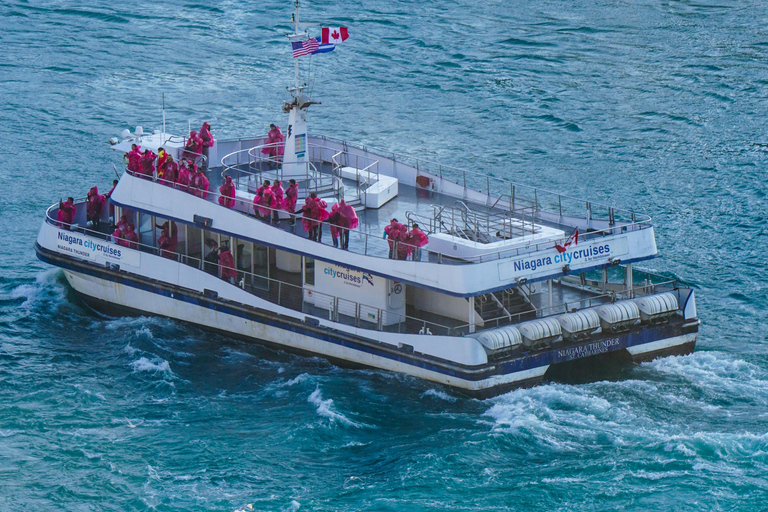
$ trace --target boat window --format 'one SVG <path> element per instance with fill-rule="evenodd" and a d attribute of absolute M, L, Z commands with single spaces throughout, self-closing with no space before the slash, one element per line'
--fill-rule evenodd
<path fill-rule="evenodd" d="M 236 265 L 238 270 L 244 273 L 245 282 L 246 286 L 253 286 L 253 243 L 249 241 L 237 240 L 235 244 L 236 249 L 235 258 Z"/>
<path fill-rule="evenodd" d="M 253 267 L 253 273 L 255 274 L 253 287 L 254 286 L 261 289 L 269 289 L 269 283 L 268 279 L 261 279 L 258 277 L 268 278 L 270 274 L 270 256 L 268 248 L 265 246 L 254 244 Z"/>
<path fill-rule="evenodd" d="M 208 231 L 202 230 L 202 238 L 204 241 L 203 249 L 204 270 L 209 273 L 214 275 L 218 275 L 218 256 L 221 245 L 220 242 L 221 242 L 219 234 Z"/>
<path fill-rule="evenodd" d="M 141 244 L 154 247 L 155 243 L 154 216 L 144 213 L 139 213 L 139 240 Z"/>
<path fill-rule="evenodd" d="M 304 260 L 304 283 L 308 285 L 314 286 L 315 282 L 314 270 L 315 268 L 315 263 L 313 258 L 305 257 Z"/>
<path fill-rule="evenodd" d="M 186 226 L 186 255 L 185 262 L 189 265 L 195 267 L 200 268 L 202 257 L 203 259 L 203 244 L 202 231 L 200 228 L 193 226 Z"/>

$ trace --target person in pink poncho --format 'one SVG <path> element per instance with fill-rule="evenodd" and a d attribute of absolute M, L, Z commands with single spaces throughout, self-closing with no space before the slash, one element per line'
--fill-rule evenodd
<path fill-rule="evenodd" d="M 195 159 L 202 154 L 202 139 L 198 136 L 196 131 L 192 129 L 185 144 L 184 151 L 184 158 L 190 159 L 194 160 Z"/>
<path fill-rule="evenodd" d="M 199 197 L 206 199 L 208 195 L 209 185 L 209 180 L 201 170 L 198 168 L 192 182 L 192 186 L 197 190 L 193 193 Z"/>
<path fill-rule="evenodd" d="M 218 199 L 219 204 L 228 208 L 233 208 L 235 204 L 235 185 L 230 176 L 226 176 L 225 182 L 219 189 L 220 196 Z"/>
<path fill-rule="evenodd" d="M 349 241 L 349 230 L 358 228 L 359 221 L 354 207 L 349 205 L 342 199 L 339 204 L 339 212 L 340 216 L 339 223 L 341 227 L 341 248 L 348 251 Z"/>
<path fill-rule="evenodd" d="M 171 220 L 167 220 L 167 221 L 161 224 L 155 224 L 155 228 L 158 229 L 164 230 L 168 236 L 170 240 L 170 250 L 175 252 L 177 248 L 178 244 L 178 228 L 175 222 Z"/>
<path fill-rule="evenodd" d="M 125 247 L 129 247 L 129 242 L 125 237 L 125 233 L 124 228 L 119 224 L 113 232 L 112 235 L 113 242 L 117 243 L 117 244 Z"/>
<path fill-rule="evenodd" d="M 153 179 L 155 171 L 155 160 L 156 156 L 153 152 L 146 148 L 144 152 L 141 156 L 140 161 L 140 176 L 146 179 Z"/>
<path fill-rule="evenodd" d="M 168 155 L 165 163 L 165 167 L 161 183 L 167 186 L 173 187 L 178 179 L 179 167 L 171 155 Z"/>
<path fill-rule="evenodd" d="M 105 200 L 104 196 L 98 193 L 98 188 L 95 186 L 90 189 L 87 195 L 87 221 L 91 223 L 93 229 L 98 231 L 100 228 L 100 221 L 106 200 Z"/>
<path fill-rule="evenodd" d="M 421 261 L 421 248 L 428 243 L 428 236 L 420 229 L 418 224 L 414 223 L 411 230 L 407 235 L 407 243 L 411 245 L 412 253 L 412 261 Z"/>
<path fill-rule="evenodd" d="M 266 143 L 266 147 L 262 148 L 262 153 L 267 155 L 270 159 L 270 167 L 274 163 L 281 161 L 284 151 L 284 138 L 283 134 L 278 126 L 274 124 L 270 124 L 270 130 L 268 133 L 268 138 Z"/>
<path fill-rule="evenodd" d="M 68 197 L 67 201 L 63 203 L 60 199 L 59 206 L 59 210 L 57 214 L 57 220 L 58 226 L 67 230 L 71 230 L 71 224 L 73 223 L 76 211 L 76 207 L 74 204 L 74 200 L 72 197 Z"/>
<path fill-rule="evenodd" d="M 341 216 L 339 212 L 340 205 L 337 203 L 332 206 L 330 215 L 327 220 L 330 227 L 330 231 L 332 239 L 332 243 L 334 247 L 339 247 L 339 239 L 342 230 L 340 220 Z"/>
<path fill-rule="evenodd" d="M 178 176 L 176 182 L 176 188 L 185 192 L 190 192 L 189 188 L 191 180 L 191 177 L 186 163 L 183 159 L 179 169 Z"/>
<path fill-rule="evenodd" d="M 274 204 L 273 208 L 276 209 L 273 212 L 273 220 L 276 224 L 279 220 L 278 210 L 283 208 L 284 200 L 284 194 L 285 192 L 280 181 L 276 180 L 272 186 L 272 190 L 274 197 L 273 204 Z"/>
<path fill-rule="evenodd" d="M 264 180 L 263 185 L 257 189 L 254 199 L 254 210 L 261 219 L 271 223 L 272 214 L 270 209 L 275 207 L 274 200 L 274 194 L 271 186 L 269 180 Z"/>
<path fill-rule="evenodd" d="M 234 258 L 226 241 L 223 241 L 221 245 L 221 249 L 218 256 L 219 262 L 219 272 L 221 278 L 235 285 L 238 273 L 235 267 Z"/>
<path fill-rule="evenodd" d="M 132 144 L 132 149 L 127 155 L 128 160 L 127 167 L 129 171 L 133 174 L 141 174 L 141 156 L 140 147 L 136 144 Z"/>
<path fill-rule="evenodd" d="M 138 236 L 135 231 L 135 227 L 132 222 L 128 222 L 124 235 L 125 239 L 129 241 L 128 247 L 134 249 L 138 248 L 138 244 L 139 240 Z"/>
<path fill-rule="evenodd" d="M 168 232 L 168 228 L 163 228 L 157 242 L 158 246 L 160 250 L 160 255 L 165 258 L 172 259 L 176 258 L 174 244 Z"/>
<path fill-rule="evenodd" d="M 212 134 L 210 130 L 211 125 L 207 121 L 202 124 L 199 134 L 202 144 L 202 154 L 205 156 L 203 164 L 207 171 L 209 164 L 208 160 L 209 158 L 209 152 L 210 148 L 214 146 L 214 139 Z"/>
<path fill-rule="evenodd" d="M 389 258 L 395 259 L 397 254 L 396 249 L 396 242 L 398 241 L 399 235 L 402 225 L 398 222 L 396 218 L 392 218 L 389 225 L 384 228 L 384 234 L 383 238 L 385 238 L 388 240 L 389 250 Z"/>
<path fill-rule="evenodd" d="M 285 198 L 282 207 L 285 210 L 291 215 L 291 225 L 295 224 L 295 210 L 298 198 L 298 185 L 294 179 L 290 179 L 288 188 L 285 192 Z"/>
<path fill-rule="evenodd" d="M 313 204 L 311 205 L 312 213 L 312 218 L 316 221 L 315 226 L 317 233 L 316 241 L 322 242 L 323 224 L 328 218 L 330 214 L 327 210 L 327 203 L 321 198 L 317 197 L 314 191 L 311 195 L 311 197 Z"/>
<path fill-rule="evenodd" d="M 412 251 L 412 246 L 409 242 L 408 234 L 408 230 L 407 226 L 401 224 L 400 229 L 397 236 L 396 251 L 396 259 L 401 260 L 406 260 Z"/>

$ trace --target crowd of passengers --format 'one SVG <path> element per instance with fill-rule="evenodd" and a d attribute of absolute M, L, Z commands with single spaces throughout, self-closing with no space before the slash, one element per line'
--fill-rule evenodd
<path fill-rule="evenodd" d="M 291 225 L 295 224 L 296 218 L 301 216 L 302 226 L 311 240 L 322 243 L 323 225 L 329 225 L 333 246 L 349 250 L 349 231 L 358 227 L 359 221 L 355 209 L 343 200 L 328 209 L 328 204 L 314 192 L 305 198 L 304 205 L 296 210 L 300 186 L 292 178 L 286 190 L 281 182 L 265 180 L 254 196 L 253 209 L 257 217 L 270 224 L 279 222 L 279 211 L 288 213 Z M 195 164 L 195 156 L 204 155 L 203 163 L 207 162 L 208 149 L 214 145 L 209 123 L 204 122 L 199 134 L 193 130 L 185 146 L 184 155 L 189 157 L 177 164 L 169 153 L 160 147 L 157 155 L 147 149 L 142 152 L 140 146 L 133 144 L 130 152 L 125 154 L 128 170 L 132 173 L 193 194 L 204 199 L 208 196 L 209 182 L 203 170 Z M 389 258 L 403 260 L 410 258 L 415 261 L 421 260 L 421 248 L 428 243 L 427 235 L 414 223 L 411 228 L 393 218 L 385 228 L 383 236 L 389 243 Z M 220 247 L 212 240 L 206 240 L 209 251 L 205 259 L 207 270 L 234 284 L 237 275 L 233 256 L 226 241 Z M 114 180 L 109 193 L 101 195 L 95 185 L 86 196 L 86 220 L 91 229 L 103 232 L 102 221 L 104 210 L 118 182 Z M 178 230 L 174 221 L 154 226 L 162 232 L 156 242 L 161 256 L 171 259 L 177 259 Z M 119 245 L 135 249 L 139 247 L 139 237 L 127 214 L 115 222 L 111 238 Z M 274 161 L 279 161 L 283 154 L 283 135 L 279 128 L 272 123 L 267 145 L 262 151 Z M 76 213 L 74 199 L 70 197 L 65 201 L 59 201 L 57 221 L 59 227 L 71 229 Z M 219 189 L 219 205 L 234 209 L 236 196 L 235 185 L 230 176 L 225 176 L 225 182 Z M 109 203 L 109 218 L 114 220 L 114 206 Z"/>

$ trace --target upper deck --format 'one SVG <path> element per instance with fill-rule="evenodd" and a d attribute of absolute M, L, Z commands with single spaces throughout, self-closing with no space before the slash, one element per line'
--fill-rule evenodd
<path fill-rule="evenodd" d="M 261 152 L 266 138 L 216 141 L 209 160 L 222 164 L 209 169 L 210 191 L 207 200 L 154 182 L 125 174 L 112 198 L 120 206 L 151 212 L 182 222 L 194 223 L 196 218 L 212 219 L 211 229 L 234 234 L 287 251 L 461 296 L 468 296 L 508 287 L 522 281 L 541 280 L 600 267 L 651 258 L 657 251 L 650 217 L 472 172 L 359 146 L 331 138 L 310 136 L 307 149 L 309 158 L 302 175 L 292 172 L 300 187 L 300 199 L 313 190 L 330 204 L 342 198 L 357 206 L 360 226 L 351 232 L 348 252 L 332 247 L 327 226 L 323 243 L 309 241 L 299 221 L 293 226 L 286 219 L 272 226 L 253 217 L 254 190 L 265 179 L 287 181 L 280 165 Z M 383 230 L 393 217 L 404 223 L 417 222 L 430 238 L 421 261 L 389 260 L 389 243 L 382 238 Z M 233 177 L 237 187 L 236 205 L 232 210 L 218 205 L 218 190 L 224 172 Z M 554 246 L 563 244 L 577 228 L 580 239 L 561 254 Z M 151 149 L 164 143 L 156 137 L 142 140 L 142 145 Z"/>

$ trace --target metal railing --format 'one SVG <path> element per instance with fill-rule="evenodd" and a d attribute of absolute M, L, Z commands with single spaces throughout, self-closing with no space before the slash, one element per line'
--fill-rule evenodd
<path fill-rule="evenodd" d="M 452 327 L 405 314 L 394 313 L 358 302 L 320 292 L 251 272 L 238 267 L 226 267 L 218 263 L 138 242 L 129 242 L 129 245 L 120 244 L 109 234 L 74 223 L 61 223 L 55 219 L 59 204 L 54 204 L 46 210 L 46 221 L 55 226 L 62 224 L 71 231 L 83 234 L 122 245 L 126 248 L 166 258 L 218 276 L 222 276 L 222 270 L 236 270 L 238 274 L 235 285 L 253 295 L 283 307 L 315 316 L 327 317 L 331 321 L 361 328 L 396 333 L 458 335 Z M 304 294 L 312 295 L 312 303 L 308 301 Z M 237 254 L 232 255 L 237 263 Z"/>
<path fill-rule="evenodd" d="M 532 314 L 535 318 L 540 318 L 573 312 L 577 310 L 610 303 L 627 298 L 631 292 L 633 296 L 653 294 L 661 290 L 673 290 L 678 288 L 680 283 L 673 278 L 657 283 L 648 282 L 638 285 L 634 285 L 630 291 L 628 287 L 619 290 L 580 299 L 559 303 L 550 307 L 535 308 L 531 302 L 532 309 L 515 313 L 506 312 L 500 316 L 483 320 L 484 325 L 482 329 L 494 328 L 502 325 L 515 324 L 531 319 Z M 463 324 L 453 328 L 455 332 L 468 333 L 470 324 Z M 663 276 L 657 276 L 643 271 L 645 275 L 663 278 Z M 542 292 L 537 295 L 547 295 Z"/>
<path fill-rule="evenodd" d="M 546 212 L 562 219 L 573 218 L 588 220 L 602 220 L 609 223 L 609 228 L 623 227 L 627 230 L 641 229 L 652 224 L 651 216 L 585 200 L 493 176 L 493 172 L 480 173 L 408 155 L 398 154 L 363 145 L 355 145 L 343 140 L 321 135 L 312 135 L 311 138 L 343 145 L 349 152 L 350 148 L 377 156 L 390 155 L 392 160 L 415 169 L 418 174 L 449 181 L 461 187 L 464 191 L 462 199 L 472 200 L 473 194 L 485 194 L 485 200 L 479 204 L 486 206 L 502 206 L 514 211 L 517 206 L 535 207 L 539 211 Z"/>

